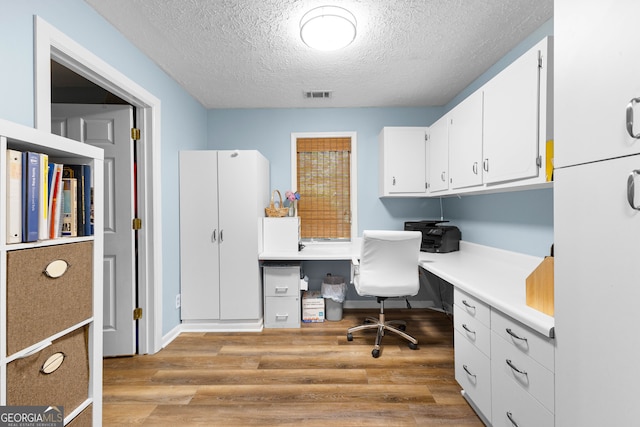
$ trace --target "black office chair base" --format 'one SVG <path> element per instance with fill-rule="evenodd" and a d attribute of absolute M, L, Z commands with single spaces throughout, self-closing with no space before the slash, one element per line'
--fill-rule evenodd
<path fill-rule="evenodd" d="M 368 329 L 377 329 L 377 333 L 372 356 L 375 358 L 379 357 L 381 348 L 381 342 L 386 330 L 387 331 L 392 332 L 407 340 L 410 349 L 415 350 L 418 348 L 418 341 L 413 337 L 405 332 L 406 326 L 406 322 L 397 320 L 386 321 L 384 311 L 384 301 L 386 298 L 377 297 L 378 301 L 381 305 L 379 319 L 367 317 L 364 324 L 347 329 L 347 341 L 353 341 L 353 332 Z"/>

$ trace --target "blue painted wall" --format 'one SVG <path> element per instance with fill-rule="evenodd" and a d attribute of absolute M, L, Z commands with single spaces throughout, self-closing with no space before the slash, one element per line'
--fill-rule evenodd
<path fill-rule="evenodd" d="M 377 136 L 382 126 L 428 126 L 544 35 L 552 33 L 552 21 L 546 24 L 449 104 L 441 108 L 409 108 L 222 110 L 206 110 L 82 0 L 0 0 L 0 57 L 4 58 L 0 72 L 0 118 L 33 127 L 34 121 L 33 14 L 39 16 L 161 100 L 162 216 L 163 333 L 169 332 L 180 322 L 179 311 L 175 309 L 175 296 L 179 291 L 179 262 L 178 151 L 186 149 L 225 148 L 257 148 L 270 159 L 272 188 L 290 189 L 290 132 L 354 131 L 358 133 L 358 152 L 359 230 L 366 228 L 399 228 L 405 220 L 439 217 L 440 204 L 438 199 L 378 199 L 377 194 Z M 542 256 L 546 253 L 552 238 L 552 190 L 443 199 L 445 216 L 461 226 L 465 240 Z"/>

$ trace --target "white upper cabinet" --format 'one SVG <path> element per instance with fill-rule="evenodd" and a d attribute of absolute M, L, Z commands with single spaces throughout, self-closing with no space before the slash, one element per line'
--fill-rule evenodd
<path fill-rule="evenodd" d="M 423 127 L 384 127 L 379 135 L 379 197 L 398 196 L 426 196 L 426 136 L 429 128 Z"/>
<path fill-rule="evenodd" d="M 483 90 L 478 90 L 464 100 L 448 113 L 449 135 L 449 149 L 450 157 L 449 162 L 450 184 L 451 189 L 456 189 L 479 185 L 483 183 L 482 167 L 483 153 L 482 139 L 483 123 Z"/>
<path fill-rule="evenodd" d="M 632 134 L 640 134 L 640 107 L 635 99 L 640 98 L 640 57 L 638 53 L 638 16 L 640 12 L 640 2 L 606 2 L 588 1 L 588 7 L 583 7 L 582 3 L 563 2 L 553 7 L 563 16 L 572 16 L 571 24 L 555 28 L 558 57 L 555 73 L 555 105 L 557 111 L 563 111 L 562 120 L 556 123 L 555 167 L 560 167 L 640 153 L 640 140 L 632 137 L 627 130 L 627 106 L 632 102 Z"/>
<path fill-rule="evenodd" d="M 545 125 L 538 119 L 546 116 L 545 104 L 540 102 L 545 100 L 542 94 L 547 85 L 541 78 L 541 69 L 548 70 L 548 39 L 544 39 L 516 60 L 491 80 L 483 87 L 484 97 L 483 164 L 485 183 L 496 183 L 537 177 L 542 162 L 539 156 L 539 145 L 545 146 L 546 132 L 541 132 L 540 125 Z"/>
<path fill-rule="evenodd" d="M 448 116 L 444 116 L 433 124 L 429 129 L 428 148 L 428 157 L 427 161 L 428 165 L 428 189 L 430 194 L 443 192 L 449 189 L 449 155 Z"/>

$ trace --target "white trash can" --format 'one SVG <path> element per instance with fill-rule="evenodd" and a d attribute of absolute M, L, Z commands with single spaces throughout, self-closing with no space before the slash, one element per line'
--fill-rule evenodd
<path fill-rule="evenodd" d="M 347 285 L 343 277 L 339 276 L 332 276 L 331 274 L 327 274 L 322 283 L 321 290 L 322 295 L 325 299 L 325 319 L 329 321 L 338 321 L 342 320 L 343 310 L 343 303 L 345 299 L 347 290 Z"/>

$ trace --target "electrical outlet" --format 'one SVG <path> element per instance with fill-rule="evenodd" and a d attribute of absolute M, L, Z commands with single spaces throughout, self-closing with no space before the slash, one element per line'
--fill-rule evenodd
<path fill-rule="evenodd" d="M 181 296 L 182 295 L 178 294 L 176 296 L 176 309 L 180 308 L 181 306 Z"/>

